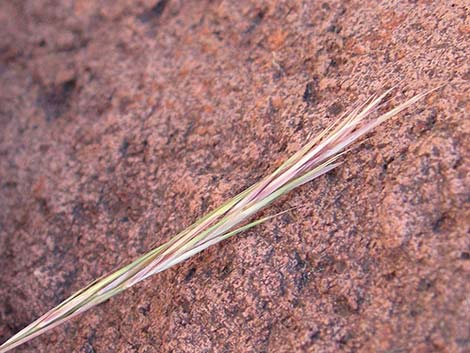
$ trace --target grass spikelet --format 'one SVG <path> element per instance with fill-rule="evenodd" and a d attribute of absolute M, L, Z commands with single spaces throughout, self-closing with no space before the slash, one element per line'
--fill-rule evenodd
<path fill-rule="evenodd" d="M 26 327 L 0 346 L 0 353 L 4 353 L 22 344 L 106 300 L 147 278 L 179 263 L 198 253 L 206 248 L 277 216 L 269 216 L 244 224 L 248 219 L 280 197 L 301 185 L 310 181 L 330 171 L 341 163 L 337 161 L 345 151 L 347 147 L 376 127 L 413 104 L 431 91 L 420 94 L 374 119 L 366 121 L 364 119 L 374 112 L 391 90 L 389 90 L 381 95 L 372 97 L 343 116 L 336 122 L 306 144 L 271 174 L 228 201 L 165 243 L 143 255 L 127 265 L 108 275 L 96 280 L 70 297 Z"/>

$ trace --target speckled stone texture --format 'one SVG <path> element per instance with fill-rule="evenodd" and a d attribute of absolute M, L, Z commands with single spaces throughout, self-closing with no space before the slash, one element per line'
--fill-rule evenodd
<path fill-rule="evenodd" d="M 270 172 L 309 138 L 329 124 L 350 106 L 387 86 L 400 85 L 387 107 L 443 83 L 448 84 L 380 128 L 345 158 L 344 164 L 335 171 L 293 192 L 263 213 L 269 214 L 300 205 L 300 209 L 205 251 L 185 263 L 156 276 L 45 335 L 21 347 L 14 352 L 410 352 L 470 352 L 470 62 L 470 6 L 468 0 L 442 1 L 301 1 L 63 0 L 0 1 L 0 342 L 4 340 L 88 282 L 124 264 L 162 242 L 228 198 Z"/>

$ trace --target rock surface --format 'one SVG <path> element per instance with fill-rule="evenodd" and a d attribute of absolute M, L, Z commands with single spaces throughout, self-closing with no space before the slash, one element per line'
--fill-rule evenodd
<path fill-rule="evenodd" d="M 443 1 L 300 1 L 62 0 L 0 1 L 0 342 L 4 340 L 84 285 L 163 242 L 215 206 L 262 177 L 353 104 L 386 87 L 399 84 L 390 104 L 397 104 L 415 94 L 446 82 L 446 86 L 383 126 L 345 158 L 344 164 L 332 173 L 293 192 L 264 213 L 273 213 L 298 204 L 305 207 L 213 248 L 141 284 L 15 351 L 25 352 L 470 352 L 470 63 L 470 7 L 467 0 Z"/>

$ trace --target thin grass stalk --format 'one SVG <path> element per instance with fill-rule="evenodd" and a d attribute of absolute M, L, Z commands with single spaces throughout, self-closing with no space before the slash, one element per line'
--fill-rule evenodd
<path fill-rule="evenodd" d="M 110 298 L 141 281 L 183 261 L 211 246 L 269 220 L 280 214 L 269 216 L 243 224 L 249 219 L 283 195 L 300 186 L 328 172 L 342 163 L 337 162 L 349 146 L 376 127 L 410 106 L 433 90 L 418 95 L 374 119 L 366 122 L 365 118 L 375 111 L 392 89 L 378 96 L 373 96 L 344 115 L 305 145 L 271 174 L 231 199 L 181 232 L 165 243 L 143 255 L 124 267 L 91 283 L 71 296 L 16 334 L 0 346 L 0 353 L 5 353 L 20 345 Z"/>

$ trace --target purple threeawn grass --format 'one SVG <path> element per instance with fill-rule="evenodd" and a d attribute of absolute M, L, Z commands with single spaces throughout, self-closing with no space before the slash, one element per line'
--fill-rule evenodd
<path fill-rule="evenodd" d="M 345 153 L 346 148 L 373 129 L 413 104 L 431 91 L 417 95 L 404 103 L 377 117 L 368 121 L 363 120 L 375 110 L 391 90 L 381 95 L 372 97 L 343 116 L 336 122 L 310 141 L 271 174 L 230 200 L 160 246 L 143 255 L 128 265 L 93 282 L 73 295 L 26 327 L 0 346 L 0 353 L 4 353 L 68 320 L 117 294 L 152 275 L 162 271 L 185 260 L 208 247 L 276 216 L 269 216 L 244 224 L 248 219 L 280 197 L 297 187 L 326 173 L 339 165 L 338 158 Z"/>

